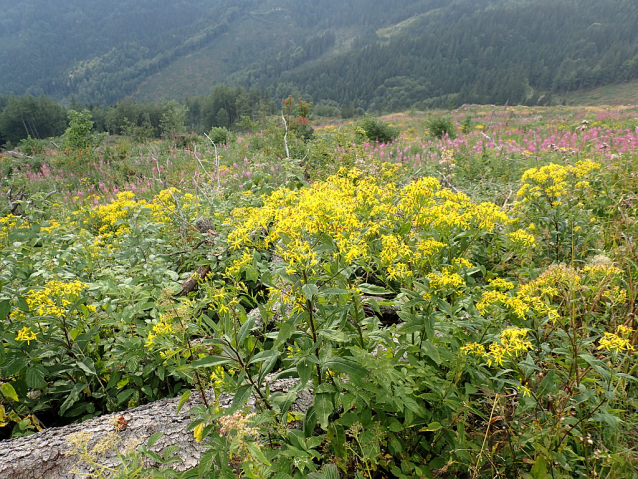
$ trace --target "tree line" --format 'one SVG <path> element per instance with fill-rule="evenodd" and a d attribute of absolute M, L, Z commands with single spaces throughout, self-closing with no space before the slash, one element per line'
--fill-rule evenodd
<path fill-rule="evenodd" d="M 69 126 L 69 112 L 86 111 L 90 112 L 94 132 L 104 132 L 113 135 L 128 135 L 142 139 L 159 138 L 170 130 L 174 130 L 177 123 L 185 131 L 200 133 L 208 132 L 212 127 L 233 128 L 246 128 L 280 110 L 282 105 L 272 100 L 268 93 L 255 88 L 247 89 L 241 86 L 217 85 L 209 95 L 186 98 L 182 103 L 172 100 L 159 103 L 146 102 L 122 101 L 110 106 L 88 105 L 73 101 L 68 109 L 46 95 L 0 96 L 0 144 L 10 149 L 26 138 L 42 139 L 62 135 Z"/>

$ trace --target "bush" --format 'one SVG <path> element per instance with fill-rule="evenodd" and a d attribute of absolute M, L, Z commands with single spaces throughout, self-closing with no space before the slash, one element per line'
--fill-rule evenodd
<path fill-rule="evenodd" d="M 393 126 L 376 118 L 366 117 L 358 122 L 357 126 L 362 129 L 368 140 L 373 141 L 377 141 L 381 143 L 389 143 L 393 141 L 398 137 L 400 132 L 399 128 Z"/>
<path fill-rule="evenodd" d="M 33 156 L 43 154 L 45 150 L 45 141 L 35 138 L 33 138 L 29 135 L 26 139 L 21 140 L 18 146 L 20 150 L 25 154 L 29 156 Z"/>
<path fill-rule="evenodd" d="M 216 144 L 216 145 L 225 144 L 229 141 L 230 132 L 227 128 L 223 127 L 213 127 L 208 134 L 210 140 Z"/>
<path fill-rule="evenodd" d="M 443 117 L 437 116 L 430 119 L 427 124 L 427 127 L 431 135 L 437 138 L 441 138 L 446 135 L 450 138 L 456 138 L 456 130 L 453 122 L 450 117 Z"/>

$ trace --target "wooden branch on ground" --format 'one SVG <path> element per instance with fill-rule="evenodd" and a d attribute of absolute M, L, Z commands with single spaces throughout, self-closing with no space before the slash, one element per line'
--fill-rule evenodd
<path fill-rule="evenodd" d="M 74 479 L 85 478 L 94 471 L 75 455 L 67 455 L 72 449 L 72 445 L 68 440 L 69 435 L 82 432 L 90 435 L 89 448 L 116 433 L 119 439 L 117 448 L 122 451 L 133 442 L 145 445 L 152 434 L 162 431 L 163 435 L 150 450 L 159 453 L 169 445 L 175 445 L 179 447 L 177 454 L 183 462 L 171 464 L 175 470 L 184 471 L 196 467 L 203 449 L 202 445 L 194 440 L 192 431 L 188 431 L 188 425 L 193 419 L 188 410 L 202 402 L 200 394 L 194 393 L 177 415 L 176 412 L 180 398 L 165 399 L 117 413 L 102 416 L 77 424 L 56 428 L 51 428 L 29 436 L 0 441 L 0 478 L 5 479 Z M 289 392 L 299 381 L 295 379 L 267 380 L 271 392 Z M 298 393 L 298 398 L 291 410 L 305 412 L 312 403 L 312 393 L 306 390 Z M 99 463 L 115 468 L 119 464 L 115 451 L 111 449 Z M 222 395 L 219 401 L 220 407 L 228 407 L 232 403 L 233 395 Z M 214 393 L 210 390 L 206 392 L 209 403 L 214 401 Z M 126 423 L 125 427 L 117 427 L 120 416 Z M 248 403 L 250 407 L 254 407 L 255 399 L 251 398 Z"/>
<path fill-rule="evenodd" d="M 204 280 L 211 271 L 210 265 L 204 265 L 198 267 L 193 275 L 192 275 L 182 283 L 182 290 L 179 294 L 179 296 L 184 296 L 195 289 L 197 285 L 200 280 Z"/>

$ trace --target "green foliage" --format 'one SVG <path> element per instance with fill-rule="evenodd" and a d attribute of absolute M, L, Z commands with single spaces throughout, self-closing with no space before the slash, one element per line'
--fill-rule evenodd
<path fill-rule="evenodd" d="M 36 99 L 30 95 L 18 97 L 12 95 L 8 99 L 0 114 L 0 136 L 5 141 L 17 145 L 21 140 L 30 137 L 39 139 L 61 135 L 66 127 L 66 113 L 63 107 L 51 99 L 43 95 Z"/>
<path fill-rule="evenodd" d="M 367 140 L 375 142 L 385 143 L 389 143 L 393 141 L 398 137 L 400 132 L 399 128 L 393 126 L 376 118 L 366 116 L 357 123 L 357 125 L 361 130 Z"/>
<path fill-rule="evenodd" d="M 29 136 L 27 138 L 20 141 L 18 148 L 25 154 L 29 156 L 39 155 L 45 152 L 46 143 L 42 140 L 38 140 Z"/>
<path fill-rule="evenodd" d="M 186 131 L 185 123 L 188 110 L 188 107 L 184 105 L 180 105 L 175 101 L 165 101 L 163 104 L 163 113 L 160 122 L 160 128 L 163 135 L 171 138 L 175 138 Z"/>
<path fill-rule="evenodd" d="M 229 140 L 230 133 L 229 130 L 224 127 L 213 127 L 210 131 L 208 135 L 213 142 L 218 145 L 226 144 Z"/>
<path fill-rule="evenodd" d="M 456 128 L 451 118 L 450 117 L 436 116 L 432 116 L 428 121 L 426 125 L 431 135 L 437 138 L 442 138 L 446 136 L 452 139 L 456 137 Z"/>
<path fill-rule="evenodd" d="M 432 139 L 420 117 L 397 116 L 404 133 L 393 145 L 370 143 L 353 124 L 322 127 L 311 142 L 288 136 L 290 158 L 283 157 L 285 131 L 278 119 L 217 149 L 202 143 L 194 153 L 175 147 L 174 140 L 138 145 L 125 138 L 87 154 L 86 150 L 50 151 L 40 170 L 12 171 L 0 180 L 15 191 L 6 197 L 20 206 L 20 216 L 9 214 L 4 202 L 0 220 L 0 431 L 4 437 L 24 435 L 39 429 L 183 393 L 181 407 L 192 394 L 214 390 L 192 413 L 191 432 L 205 450 L 198 466 L 180 477 L 336 478 L 407 477 L 631 477 L 638 461 L 632 430 L 637 426 L 635 352 L 638 325 L 634 318 L 637 274 L 631 237 L 637 233 L 634 171 L 637 157 L 626 131 L 636 112 L 586 112 L 521 109 L 516 113 L 490 107 L 472 111 L 476 126 L 456 142 Z M 142 456 L 170 465 L 174 448 L 158 455 L 149 450 L 156 437 L 140 452 L 121 455 L 122 475 L 181 476 L 171 469 L 143 469 Z M 597 135 L 575 130 L 583 115 L 600 115 L 610 136 L 603 148 Z M 87 451 L 80 436 L 72 449 L 100 475 L 100 458 Z M 577 137 L 574 151 L 542 144 L 559 130 L 564 142 Z M 536 134 L 544 136 L 535 155 L 523 149 Z M 311 406 L 301 411 L 299 398 Z M 448 113 L 457 122 L 462 112 Z M 538 129 L 522 135 L 521 127 Z"/>
<path fill-rule="evenodd" d="M 95 138 L 92 133 L 93 125 L 94 125 L 90 111 L 86 109 L 80 112 L 73 110 L 68 110 L 69 126 L 63 136 L 64 143 L 66 147 L 74 149 L 86 149 L 92 147 L 95 142 Z"/>

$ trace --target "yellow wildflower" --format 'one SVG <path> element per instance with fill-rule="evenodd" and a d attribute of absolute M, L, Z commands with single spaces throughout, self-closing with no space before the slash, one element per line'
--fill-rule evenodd
<path fill-rule="evenodd" d="M 31 340 L 37 340 L 37 333 L 33 332 L 30 327 L 29 327 L 24 326 L 18 333 L 15 339 L 18 341 L 26 341 L 29 345 Z"/>

